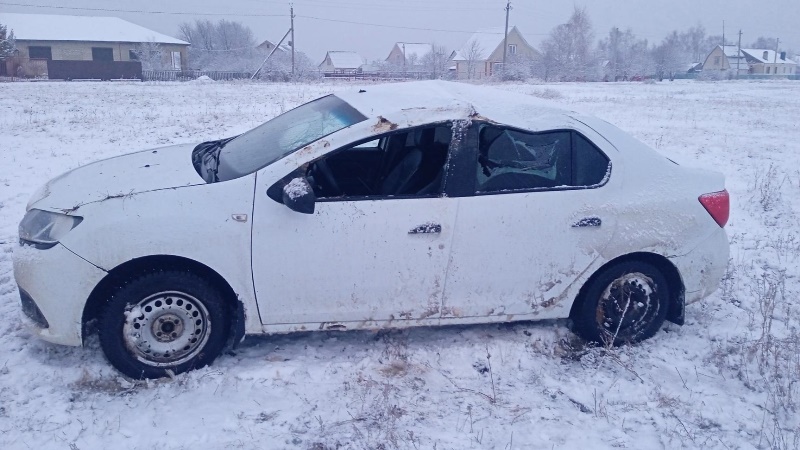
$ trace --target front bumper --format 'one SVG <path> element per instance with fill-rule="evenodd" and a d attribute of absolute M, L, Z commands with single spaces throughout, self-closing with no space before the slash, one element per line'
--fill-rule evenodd
<path fill-rule="evenodd" d="M 716 290 L 727 268 L 730 253 L 727 235 L 723 228 L 719 228 L 700 243 L 695 249 L 685 255 L 669 258 L 679 271 L 684 283 L 686 304 L 696 302 L 708 296 Z"/>
<path fill-rule="evenodd" d="M 67 250 L 61 243 L 49 249 L 42 250 L 29 246 L 20 246 L 15 249 L 13 257 L 14 275 L 22 297 L 23 319 L 32 331 L 44 340 L 57 344 L 77 346 L 82 345 L 82 319 L 84 307 L 93 289 L 107 273 Z"/>

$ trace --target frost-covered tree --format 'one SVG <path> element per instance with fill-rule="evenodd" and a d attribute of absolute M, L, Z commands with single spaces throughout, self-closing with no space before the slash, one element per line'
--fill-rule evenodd
<path fill-rule="evenodd" d="M 752 44 L 751 44 L 749 48 L 760 49 L 775 50 L 778 45 L 777 38 L 759 36 Z"/>
<path fill-rule="evenodd" d="M 203 70 L 247 71 L 253 70 L 253 60 L 257 55 L 255 51 L 255 40 L 252 30 L 246 26 L 238 22 L 222 19 L 216 23 L 206 20 L 197 20 L 193 23 L 184 23 L 179 26 L 179 34 L 182 39 L 190 43 L 189 54 L 189 59 L 192 66 L 198 69 Z"/>
<path fill-rule="evenodd" d="M 6 26 L 0 23 L 0 59 L 7 58 L 5 57 L 13 56 L 16 50 L 14 33 L 12 29 L 9 33 Z"/>
<path fill-rule="evenodd" d="M 586 9 L 575 7 L 571 16 L 567 23 L 556 26 L 542 44 L 543 52 L 543 61 L 546 71 L 545 75 L 546 79 L 551 79 L 567 81 L 593 79 L 596 74 L 596 60 L 593 50 L 593 44 L 594 34 L 592 25 Z"/>
<path fill-rule="evenodd" d="M 422 57 L 420 63 L 430 72 L 433 79 L 441 78 L 447 74 L 448 54 L 446 49 L 443 45 L 432 44 L 432 51 Z"/>
<path fill-rule="evenodd" d="M 474 40 L 467 44 L 467 46 L 464 50 L 465 54 L 463 56 L 465 60 L 467 68 L 467 75 L 468 79 L 472 79 L 476 77 L 477 68 L 480 62 L 483 61 L 483 54 L 484 50 L 478 41 Z"/>
<path fill-rule="evenodd" d="M 685 32 L 680 35 L 681 43 L 684 51 L 692 60 L 688 62 L 702 62 L 709 53 L 711 49 L 706 47 L 706 32 L 704 27 L 700 23 L 697 26 L 691 27 Z"/>
<path fill-rule="evenodd" d="M 151 41 L 148 42 L 141 43 L 137 43 L 134 49 L 134 53 L 139 61 L 141 62 L 143 70 L 163 70 L 167 68 L 164 62 L 164 54 L 159 43 Z"/>
<path fill-rule="evenodd" d="M 638 39 L 629 28 L 623 32 L 614 26 L 607 36 L 598 43 L 598 53 L 604 61 L 604 79 L 611 80 L 627 80 L 635 76 L 642 76 L 650 74 L 652 69 L 652 61 L 647 39 Z"/>

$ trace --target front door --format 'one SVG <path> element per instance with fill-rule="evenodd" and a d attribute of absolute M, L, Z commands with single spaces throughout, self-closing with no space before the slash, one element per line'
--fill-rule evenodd
<path fill-rule="evenodd" d="M 319 324 L 320 328 L 359 328 L 381 326 L 390 321 L 437 321 L 441 311 L 441 303 L 458 199 L 443 197 L 444 171 L 451 138 L 450 125 L 443 125 L 388 133 L 370 142 L 356 143 L 313 161 L 301 162 L 300 169 L 281 180 L 259 180 L 255 199 L 252 260 L 253 276 L 261 320 L 266 325 Z M 306 176 L 318 199 L 313 215 L 294 212 L 264 193 L 269 189 L 280 188 L 296 176 Z"/>

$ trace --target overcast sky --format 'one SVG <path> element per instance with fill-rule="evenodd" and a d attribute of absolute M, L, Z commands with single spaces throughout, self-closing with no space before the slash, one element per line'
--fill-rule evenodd
<path fill-rule="evenodd" d="M 394 42 L 436 42 L 451 50 L 461 47 L 473 30 L 504 25 L 506 0 L 294 0 L 297 49 L 306 53 L 315 62 L 321 61 L 326 50 L 355 50 L 369 60 L 386 58 Z M 727 38 L 733 41 L 740 27 L 743 32 L 743 46 L 761 36 L 781 38 L 781 48 L 800 51 L 800 0 L 577 0 L 570 2 L 559 0 L 512 1 L 511 20 L 536 47 L 555 25 L 566 22 L 574 5 L 587 7 L 598 40 L 613 26 L 633 29 L 634 34 L 657 43 L 671 30 L 684 30 L 699 23 L 705 26 L 708 34 L 721 34 L 724 19 Z M 117 16 L 166 34 L 176 36 L 178 24 L 198 18 L 238 20 L 248 25 L 259 39 L 279 40 L 289 27 L 289 2 L 278 0 L 68 0 L 0 0 L 0 12 Z M 134 10 L 143 12 L 95 11 L 68 8 L 85 8 Z M 59 6 L 59 8 L 45 8 L 23 5 Z M 422 28 L 417 30 L 398 27 Z"/>

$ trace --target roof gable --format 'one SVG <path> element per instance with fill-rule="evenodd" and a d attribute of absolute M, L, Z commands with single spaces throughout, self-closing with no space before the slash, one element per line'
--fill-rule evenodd
<path fill-rule="evenodd" d="M 501 48 L 505 37 L 505 27 L 494 27 L 480 30 L 473 34 L 463 47 L 452 55 L 452 60 L 467 60 L 472 46 L 476 44 L 478 52 L 476 60 L 486 60 L 496 51 Z M 515 32 L 524 43 L 533 49 L 523 35 L 516 26 L 510 26 L 508 32 L 509 36 Z"/>
<path fill-rule="evenodd" d="M 167 44 L 189 45 L 189 43 L 179 39 L 159 33 L 116 17 L 57 15 L 0 13 L 0 22 L 13 31 L 17 40 L 58 41 L 124 42 L 140 43 L 151 42 Z"/>
<path fill-rule="evenodd" d="M 355 69 L 360 67 L 364 64 L 364 60 L 357 52 L 349 51 L 328 51 L 326 57 L 326 61 L 330 60 L 332 66 L 341 69 Z"/>
<path fill-rule="evenodd" d="M 420 61 L 424 56 L 433 51 L 433 45 L 429 43 L 419 43 L 397 42 L 395 45 L 397 49 L 405 55 L 406 60 L 413 59 Z"/>

